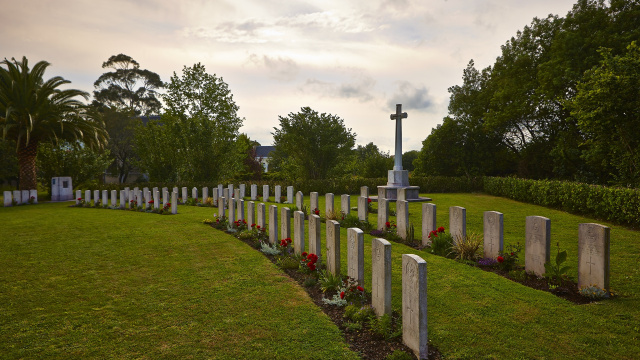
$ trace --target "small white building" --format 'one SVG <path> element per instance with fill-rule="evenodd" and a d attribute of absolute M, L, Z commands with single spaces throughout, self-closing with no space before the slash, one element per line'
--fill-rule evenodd
<path fill-rule="evenodd" d="M 256 155 L 256 160 L 260 161 L 261 164 L 263 168 L 264 172 L 268 172 L 268 168 L 269 162 L 271 158 L 271 153 L 275 150 L 275 146 L 256 146 L 255 151 Z"/>

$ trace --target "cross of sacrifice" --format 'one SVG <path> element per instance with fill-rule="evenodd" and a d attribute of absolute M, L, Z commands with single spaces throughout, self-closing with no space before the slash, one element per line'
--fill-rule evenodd
<path fill-rule="evenodd" d="M 390 120 L 396 120 L 396 125 L 395 148 L 394 166 L 393 170 L 403 170 L 402 163 L 402 118 L 407 118 L 408 116 L 406 112 L 402 113 L 402 104 L 396 104 L 396 113 L 390 115 Z"/>

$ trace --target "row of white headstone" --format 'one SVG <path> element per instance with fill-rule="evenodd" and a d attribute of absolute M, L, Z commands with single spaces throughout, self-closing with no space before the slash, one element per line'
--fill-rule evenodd
<path fill-rule="evenodd" d="M 25 190 L 3 191 L 4 207 L 8 207 L 13 206 L 13 202 L 15 201 L 16 205 L 29 204 L 27 203 L 38 204 L 38 199 L 37 190 L 33 189 L 34 190 Z"/>
<path fill-rule="evenodd" d="M 137 187 L 131 189 L 127 187 L 123 190 L 118 191 L 98 190 L 85 190 L 83 198 L 81 190 L 76 190 L 76 204 L 79 205 L 83 200 L 85 204 L 91 204 L 93 198 L 93 205 L 100 204 L 104 206 L 109 206 L 122 209 L 133 207 L 141 207 L 145 210 L 159 209 L 161 202 L 163 207 L 170 205 L 172 214 L 177 214 L 178 187 L 173 188 L 170 196 L 168 188 L 162 188 L 162 199 L 160 196 L 160 191 L 156 186 L 151 190 L 145 187 L 142 190 Z"/>
<path fill-rule="evenodd" d="M 427 276 L 426 261 L 415 254 L 402 254 L 402 296 L 403 342 L 412 349 L 418 358 L 426 358 L 428 353 L 427 342 Z M 303 211 L 293 211 L 294 231 L 291 235 L 291 209 L 287 207 L 279 209 L 277 205 L 269 205 L 268 225 L 266 221 L 266 204 L 247 201 L 247 224 L 255 224 L 261 228 L 268 228 L 270 244 L 274 244 L 281 239 L 292 238 L 294 253 L 300 256 L 307 248 L 305 238 L 305 215 Z M 384 239 L 376 238 L 372 240 L 372 306 L 379 317 L 391 313 L 391 243 Z M 326 246 L 323 252 L 321 244 L 321 217 L 310 213 L 308 227 L 308 252 L 316 254 L 321 262 L 325 261 L 327 270 L 335 275 L 341 274 L 340 261 L 340 222 L 330 219 L 326 223 Z M 347 233 L 347 275 L 357 281 L 360 285 L 364 286 L 364 232 L 357 228 L 348 228 Z M 227 219 L 230 223 L 239 220 L 244 220 L 245 201 L 241 198 L 231 198 L 229 202 L 223 196 L 218 203 L 218 217 Z M 327 211 L 333 211 L 333 194 L 327 194 Z M 348 213 L 347 207 L 349 195 L 341 195 L 342 207 Z M 303 195 L 299 192 L 295 195 L 300 209 Z M 317 198 L 317 193 L 311 192 L 312 206 Z"/>
<path fill-rule="evenodd" d="M 610 290 L 609 280 L 610 276 L 610 228 L 599 224 L 591 223 L 583 223 L 578 225 L 578 288 L 596 286 L 602 289 Z M 525 271 L 541 276 L 546 272 L 544 264 L 551 261 L 551 220 L 541 216 L 527 216 L 525 226 Z M 484 257 L 496 259 L 503 250 L 504 235 L 503 214 L 495 211 L 488 211 L 484 213 L 483 226 L 483 245 Z M 449 208 L 449 230 L 452 237 L 466 238 L 466 208 L 455 206 Z M 428 235 L 431 231 L 436 230 L 436 205 L 432 203 L 425 203 L 422 207 L 422 241 L 424 245 L 429 241 Z"/>

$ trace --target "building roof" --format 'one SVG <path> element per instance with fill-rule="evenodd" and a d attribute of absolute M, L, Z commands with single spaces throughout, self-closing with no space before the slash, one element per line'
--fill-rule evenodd
<path fill-rule="evenodd" d="M 274 151 L 275 150 L 275 146 L 257 146 L 256 149 L 256 157 L 262 158 L 269 157 L 270 157 L 270 153 Z"/>

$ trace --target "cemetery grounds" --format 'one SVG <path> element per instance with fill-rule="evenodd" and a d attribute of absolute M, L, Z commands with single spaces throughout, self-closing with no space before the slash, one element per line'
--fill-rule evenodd
<path fill-rule="evenodd" d="M 202 224 L 202 219 L 213 219 L 218 209 L 180 205 L 176 216 L 114 210 L 70 207 L 70 202 L 0 208 L 0 359 L 43 358 L 76 358 L 155 359 L 159 358 L 268 359 L 358 359 L 358 354 L 350 350 L 337 327 L 312 303 L 305 291 L 260 253 L 238 239 Z M 578 224 L 594 222 L 611 227 L 611 285 L 615 298 L 580 306 L 545 292 L 528 288 L 498 275 L 397 243 L 392 244 L 392 309 L 401 311 L 401 254 L 416 254 L 427 261 L 429 341 L 448 359 L 640 359 L 640 238 L 637 232 L 624 227 L 547 208 L 480 194 L 427 194 L 437 206 L 437 225 L 448 228 L 448 207 L 461 206 L 467 208 L 467 232 L 482 233 L 483 211 L 498 211 L 504 214 L 504 245 L 524 244 L 525 216 L 538 215 L 551 219 L 552 259 L 557 245 L 568 252 L 569 276 L 577 278 Z M 371 288 L 371 235 L 365 234 L 365 288 Z M 409 214 L 419 240 L 421 236 L 421 203 L 410 203 Z M 341 268 L 346 269 L 346 229 L 341 228 Z M 320 196 L 319 209 L 325 209 L 324 196 Z M 369 214 L 369 221 L 376 224 L 376 214 Z M 320 232 L 324 250 L 325 225 Z M 267 203 L 283 207 L 291 205 Z"/>

